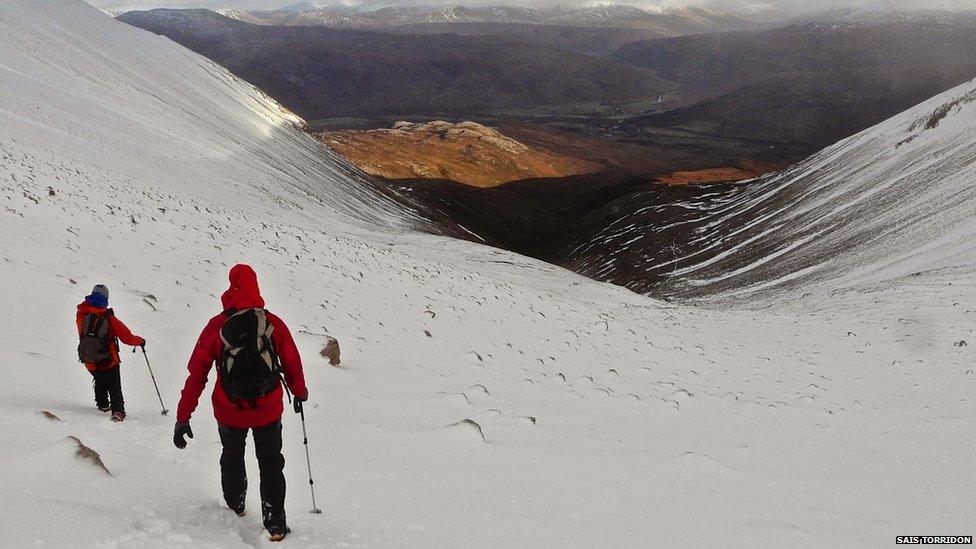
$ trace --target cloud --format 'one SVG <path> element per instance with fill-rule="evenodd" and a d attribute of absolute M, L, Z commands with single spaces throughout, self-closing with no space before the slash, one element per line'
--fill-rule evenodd
<path fill-rule="evenodd" d="M 790 11 L 817 11 L 841 8 L 858 8 L 884 11 L 889 10 L 931 10 L 935 9 L 954 10 L 969 10 L 976 9 L 976 0 L 811 0 L 770 0 L 763 3 L 772 8 Z M 756 3 L 745 0 L 704 0 L 701 4 L 706 6 L 730 9 L 739 9 Z"/>
<path fill-rule="evenodd" d="M 616 3 L 648 8 L 671 7 L 689 5 L 734 11 L 780 11 L 797 13 L 842 8 L 862 8 L 876 10 L 910 10 L 921 9 L 976 10 L 976 0 L 767 0 L 759 2 L 755 0 L 620 0 L 616 2 L 600 0 L 313 0 L 318 4 L 367 5 L 372 8 L 393 5 L 427 4 L 472 5 L 507 5 L 531 7 L 549 7 L 555 5 L 589 5 L 609 3 Z M 302 3 L 308 0 L 87 0 L 98 8 L 114 10 L 143 9 L 157 7 L 199 7 L 215 9 L 229 8 L 250 9 L 273 9 Z"/>

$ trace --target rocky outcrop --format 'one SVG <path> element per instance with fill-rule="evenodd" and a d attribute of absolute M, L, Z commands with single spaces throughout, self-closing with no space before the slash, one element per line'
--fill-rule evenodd
<path fill-rule="evenodd" d="M 455 123 L 440 121 L 417 123 L 401 121 L 394 124 L 392 128 L 357 131 L 338 131 L 319 134 L 319 138 L 327 145 L 369 174 L 387 179 L 445 179 L 479 187 L 491 187 L 518 180 L 559 177 L 595 172 L 600 169 L 596 164 L 538 148 L 530 147 L 489 127 L 470 121 Z"/>

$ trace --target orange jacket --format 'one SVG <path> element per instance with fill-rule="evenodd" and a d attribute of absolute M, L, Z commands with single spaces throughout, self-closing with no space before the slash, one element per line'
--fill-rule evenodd
<path fill-rule="evenodd" d="M 109 317 L 109 349 L 112 359 L 109 365 L 100 368 L 93 364 L 84 364 L 89 371 L 103 370 L 119 366 L 121 361 L 117 341 L 136 347 L 145 344 L 145 339 L 132 333 L 125 324 L 112 314 Z M 82 302 L 77 306 L 76 325 L 80 337 L 83 331 L 83 324 L 85 316 L 92 313 L 99 314 L 104 314 L 110 309 L 94 307 L 87 302 Z"/>

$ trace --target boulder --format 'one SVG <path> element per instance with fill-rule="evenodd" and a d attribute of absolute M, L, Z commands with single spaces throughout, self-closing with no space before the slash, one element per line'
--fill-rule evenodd
<path fill-rule="evenodd" d="M 328 336 L 328 341 L 325 347 L 320 352 L 321 356 L 327 358 L 331 366 L 339 366 L 341 361 L 340 358 L 340 351 L 339 342 L 334 338 Z"/>

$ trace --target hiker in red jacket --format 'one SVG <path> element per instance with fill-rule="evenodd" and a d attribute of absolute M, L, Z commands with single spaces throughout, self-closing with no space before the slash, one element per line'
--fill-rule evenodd
<path fill-rule="evenodd" d="M 230 287 L 221 297 L 224 312 L 212 318 L 199 337 L 188 364 L 189 372 L 178 407 L 173 443 L 182 450 L 187 445 L 186 436 L 193 437 L 189 422 L 207 382 L 208 375 L 215 362 L 218 366 L 212 401 L 223 451 L 220 459 L 223 496 L 228 506 L 240 516 L 244 515 L 247 484 L 244 457 L 244 449 L 248 428 L 253 431 L 255 450 L 259 464 L 263 523 L 273 541 L 279 541 L 288 534 L 284 506 L 285 493 L 284 458 L 282 454 L 281 421 L 283 406 L 282 373 L 287 387 L 294 396 L 296 413 L 308 396 L 300 356 L 288 328 L 280 318 L 264 309 L 265 303 L 259 292 L 256 274 L 250 266 L 238 264 L 229 271 Z"/>
<path fill-rule="evenodd" d="M 112 411 L 112 421 L 120 422 L 126 419 L 124 401 L 121 388 L 119 342 L 135 347 L 144 347 L 146 343 L 145 339 L 132 333 L 123 322 L 114 316 L 114 311 L 108 307 L 109 289 L 104 285 L 99 283 L 77 308 L 76 317 L 76 324 L 80 339 L 78 351 L 79 359 L 93 376 L 96 406 L 103 412 Z"/>

